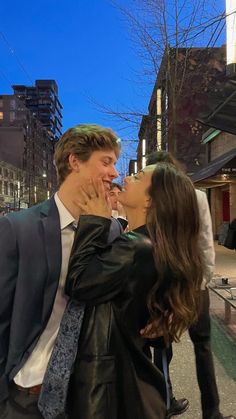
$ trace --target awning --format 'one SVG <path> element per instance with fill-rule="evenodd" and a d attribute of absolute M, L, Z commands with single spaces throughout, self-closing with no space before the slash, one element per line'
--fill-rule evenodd
<path fill-rule="evenodd" d="M 200 114 L 197 120 L 202 123 L 208 126 L 213 127 L 219 130 L 231 133 L 232 134 L 236 134 L 236 80 L 228 80 L 224 85 L 216 94 L 213 93 L 208 95 L 206 99 L 205 109 L 204 114 Z M 206 112 L 207 107 L 208 111 Z"/>
<path fill-rule="evenodd" d="M 221 182 L 227 179 L 226 177 L 231 175 L 236 177 L 236 148 L 235 148 L 220 156 L 216 159 L 210 162 L 203 168 L 191 176 L 191 178 L 194 183 L 198 182 L 214 177 L 216 177 L 211 180 Z"/>

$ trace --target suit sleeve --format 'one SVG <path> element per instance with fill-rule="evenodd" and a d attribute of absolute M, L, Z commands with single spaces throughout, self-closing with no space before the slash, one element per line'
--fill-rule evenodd
<path fill-rule="evenodd" d="M 124 235 L 120 236 L 111 244 L 107 244 L 107 237 L 109 230 L 110 220 L 101 217 L 87 216 L 82 216 L 76 236 L 69 264 L 66 286 L 66 293 L 71 297 L 77 300 L 85 302 L 88 304 L 96 304 L 108 301 L 115 297 L 120 291 L 128 278 L 134 266 L 134 258 L 135 254 L 133 242 Z"/>
<path fill-rule="evenodd" d="M 215 267 L 215 253 L 213 236 L 212 225 L 212 221 L 208 203 L 206 194 L 204 192 L 196 190 L 199 209 L 200 219 L 200 229 L 199 240 L 200 246 L 203 252 L 204 266 L 204 278 L 207 284 L 210 281 L 213 275 Z"/>
<path fill-rule="evenodd" d="M 4 385 L 4 374 L 7 355 L 8 351 L 9 337 L 10 325 L 12 313 L 14 295 L 17 275 L 17 262 L 18 258 L 15 234 L 9 219 L 3 216 L 0 220 L 0 378 L 0 394 L 4 393 L 3 387 Z"/>
<path fill-rule="evenodd" d="M 123 229 L 124 231 L 128 225 L 128 222 L 125 218 L 119 217 L 117 219 L 120 223 Z"/>

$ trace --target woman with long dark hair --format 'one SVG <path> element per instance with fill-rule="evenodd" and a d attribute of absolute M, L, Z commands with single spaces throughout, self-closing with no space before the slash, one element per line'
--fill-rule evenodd
<path fill-rule="evenodd" d="M 129 224 L 130 231 L 118 238 L 110 245 L 106 245 L 110 222 L 110 210 L 107 204 L 107 199 L 102 183 L 98 180 L 89 185 L 86 191 L 81 189 L 81 199 L 78 204 L 85 215 L 81 216 L 72 251 L 67 279 L 66 290 L 70 298 L 86 303 L 85 315 L 79 341 L 78 351 L 70 386 L 68 403 L 70 419 L 162 419 L 166 418 L 166 386 L 162 373 L 152 364 L 149 341 L 140 335 L 140 330 L 149 322 L 156 328 L 156 334 L 163 336 L 166 342 L 178 341 L 181 335 L 197 318 L 198 302 L 202 278 L 202 263 L 200 250 L 198 246 L 199 217 L 195 191 L 190 179 L 183 173 L 170 164 L 159 164 L 147 167 L 134 176 L 126 178 L 120 201 L 125 208 Z"/>

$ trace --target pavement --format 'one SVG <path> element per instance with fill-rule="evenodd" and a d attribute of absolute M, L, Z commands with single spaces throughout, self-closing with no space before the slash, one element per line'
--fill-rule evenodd
<path fill-rule="evenodd" d="M 221 412 L 224 416 L 231 415 L 236 415 L 236 334 L 222 321 L 224 309 L 224 303 L 210 290 L 212 322 L 212 347 L 214 358 L 216 376 L 220 398 L 220 408 Z M 188 333 L 184 333 L 180 343 L 174 345 L 174 356 L 170 366 L 170 374 L 174 390 L 175 397 L 178 398 L 186 397 L 190 403 L 189 409 L 183 414 L 175 417 L 186 419 L 195 419 L 202 418 L 201 412 L 200 395 L 197 382 L 195 368 L 195 359 L 191 340 L 190 339 Z M 236 279 L 236 252 L 225 248 L 216 244 L 216 262 L 215 277 L 226 277 Z M 235 326 L 236 324 L 236 316 L 235 318 Z"/>

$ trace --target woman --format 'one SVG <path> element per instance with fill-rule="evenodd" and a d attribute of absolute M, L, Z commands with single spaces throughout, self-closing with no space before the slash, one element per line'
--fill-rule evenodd
<path fill-rule="evenodd" d="M 81 200 L 78 204 L 85 215 L 81 217 L 72 252 L 67 279 L 66 291 L 71 298 L 86 303 L 86 311 L 80 337 L 77 357 L 71 383 L 69 404 L 71 408 L 70 418 L 87 419 L 164 419 L 166 415 L 166 390 L 163 375 L 152 363 L 148 340 L 141 337 L 140 331 L 150 320 L 159 335 L 163 335 L 166 342 L 179 340 L 180 335 L 197 317 L 197 303 L 202 277 L 202 268 L 200 252 L 198 248 L 199 215 L 195 192 L 192 183 L 186 176 L 171 165 L 159 164 L 156 166 L 149 166 L 133 177 L 126 178 L 124 189 L 120 196 L 120 201 L 126 210 L 130 231 L 114 241 L 112 245 L 106 245 L 110 222 L 110 211 L 102 184 L 98 181 L 81 192 Z"/>

